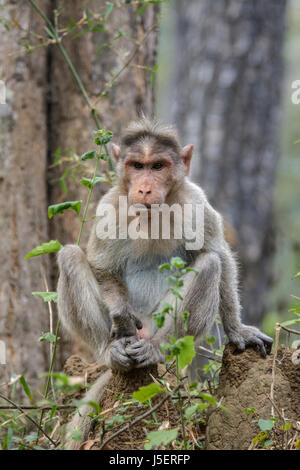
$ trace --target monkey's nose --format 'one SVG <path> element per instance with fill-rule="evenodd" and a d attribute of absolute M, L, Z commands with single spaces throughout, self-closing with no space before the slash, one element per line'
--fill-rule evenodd
<path fill-rule="evenodd" d="M 143 195 L 147 195 L 151 194 L 151 190 L 141 190 L 140 188 L 139 193 L 139 194 Z"/>

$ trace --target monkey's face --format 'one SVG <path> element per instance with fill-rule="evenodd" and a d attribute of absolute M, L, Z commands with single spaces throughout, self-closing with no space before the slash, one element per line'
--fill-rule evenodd
<path fill-rule="evenodd" d="M 174 163 L 171 157 L 166 154 L 151 154 L 148 150 L 141 154 L 137 153 L 136 154 L 130 153 L 126 156 L 124 163 L 124 175 L 128 192 L 129 205 L 142 204 L 150 209 L 152 204 L 163 204 L 166 200 L 167 196 L 175 182 Z"/>

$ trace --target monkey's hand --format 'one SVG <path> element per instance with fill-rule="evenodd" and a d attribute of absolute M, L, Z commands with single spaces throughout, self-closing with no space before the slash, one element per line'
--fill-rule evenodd
<path fill-rule="evenodd" d="M 163 359 L 163 355 L 160 349 L 160 347 L 150 340 L 145 338 L 138 340 L 135 337 L 135 342 L 132 342 L 126 346 L 125 350 L 128 356 L 134 361 L 135 367 L 139 368 L 158 363 Z"/>
<path fill-rule="evenodd" d="M 227 332 L 228 337 L 230 342 L 236 345 L 239 350 L 244 350 L 248 346 L 252 346 L 260 352 L 263 357 L 266 357 L 267 354 L 270 354 L 273 341 L 274 340 L 263 333 L 257 328 L 252 326 L 241 325 L 240 328 Z"/>
<path fill-rule="evenodd" d="M 132 307 L 126 302 L 120 309 L 115 309 L 110 313 L 112 321 L 111 335 L 111 339 L 118 339 L 127 337 L 131 337 L 136 335 L 136 329 L 140 330 L 143 326 L 140 320 L 134 315 Z"/>
<path fill-rule="evenodd" d="M 126 351 L 126 347 L 132 339 L 130 338 L 123 338 L 116 340 L 111 343 L 107 353 L 108 353 L 107 364 L 110 368 L 125 371 L 132 369 L 134 366 L 134 360 L 128 355 Z"/>

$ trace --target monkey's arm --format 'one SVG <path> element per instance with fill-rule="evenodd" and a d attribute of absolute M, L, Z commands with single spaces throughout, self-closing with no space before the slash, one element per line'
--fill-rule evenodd
<path fill-rule="evenodd" d="M 241 309 L 239 301 L 237 282 L 237 272 L 236 263 L 229 247 L 225 247 L 220 253 L 221 264 L 222 268 L 222 274 L 220 288 L 220 313 L 225 333 L 227 334 L 229 341 L 236 345 L 239 350 L 244 350 L 248 346 L 253 346 L 258 349 L 263 357 L 270 353 L 273 341 L 273 339 L 264 334 L 257 328 L 253 326 L 243 325 L 240 318 L 240 311 Z"/>
<path fill-rule="evenodd" d="M 243 350 L 248 346 L 253 346 L 257 348 L 263 356 L 270 353 L 273 341 L 271 338 L 261 332 L 258 328 L 251 326 L 243 325 L 241 321 L 241 309 L 238 291 L 238 283 L 237 264 L 230 248 L 225 239 L 222 218 L 208 203 L 205 209 L 205 220 L 208 226 L 208 230 L 205 238 L 207 247 L 217 254 L 221 262 L 220 302 L 220 313 L 225 333 L 227 334 L 229 341 L 236 345 L 238 349 Z"/>
<path fill-rule="evenodd" d="M 137 329 L 141 329 L 143 325 L 139 319 L 134 315 L 133 310 L 128 300 L 127 289 L 125 284 L 121 277 L 117 274 L 112 272 L 106 271 L 100 268 L 91 267 L 101 290 L 102 299 L 108 307 L 112 323 L 111 336 L 112 339 L 118 339 L 135 335 Z"/>

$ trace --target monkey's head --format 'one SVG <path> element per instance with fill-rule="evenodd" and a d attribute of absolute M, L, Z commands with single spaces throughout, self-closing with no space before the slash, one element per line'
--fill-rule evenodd
<path fill-rule="evenodd" d="M 144 118 L 142 120 L 129 126 L 124 133 L 121 143 L 121 149 L 113 143 L 112 148 L 113 154 L 118 164 L 118 182 L 121 187 L 123 192 L 128 195 L 128 201 L 130 205 L 142 204 L 150 209 L 152 204 L 161 204 L 167 202 L 173 191 L 178 189 L 178 186 L 183 183 L 185 176 L 189 174 L 191 157 L 192 157 L 193 145 L 189 145 L 183 148 L 181 147 L 175 130 L 170 127 L 163 127 Z"/>

